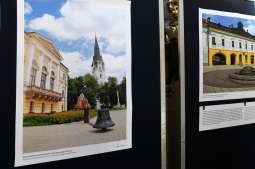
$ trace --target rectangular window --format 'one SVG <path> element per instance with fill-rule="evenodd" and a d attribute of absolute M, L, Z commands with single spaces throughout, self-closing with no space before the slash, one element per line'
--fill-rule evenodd
<path fill-rule="evenodd" d="M 225 42 L 223 38 L 222 41 L 222 46 L 225 46 Z"/>
<path fill-rule="evenodd" d="M 215 37 L 212 37 L 212 45 L 216 45 L 216 42 Z"/>
<path fill-rule="evenodd" d="M 232 47 L 234 48 L 235 47 L 234 42 L 233 40 L 232 42 Z"/>
<path fill-rule="evenodd" d="M 247 44 L 245 44 L 245 47 L 247 51 Z"/>
<path fill-rule="evenodd" d="M 251 49 L 253 52 L 253 45 L 251 45 Z"/>
<path fill-rule="evenodd" d="M 241 50 L 242 46 L 242 43 L 240 41 L 239 43 L 239 47 Z"/>
<path fill-rule="evenodd" d="M 37 72 L 35 68 L 32 68 L 31 71 L 30 80 L 29 84 L 31 85 L 29 86 L 34 86 L 35 84 L 36 76 L 36 72 Z"/>
<path fill-rule="evenodd" d="M 42 73 L 41 78 L 41 83 L 40 87 L 44 89 L 46 88 L 46 76 L 48 76 L 44 73 Z"/>

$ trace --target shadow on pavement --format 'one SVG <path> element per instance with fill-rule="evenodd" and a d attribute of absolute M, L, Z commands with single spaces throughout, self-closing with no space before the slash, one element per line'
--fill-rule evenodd
<path fill-rule="evenodd" d="M 96 133 L 104 133 L 112 131 L 114 129 L 104 129 L 106 130 L 98 129 L 94 129 L 96 130 L 92 130 L 89 132 Z"/>

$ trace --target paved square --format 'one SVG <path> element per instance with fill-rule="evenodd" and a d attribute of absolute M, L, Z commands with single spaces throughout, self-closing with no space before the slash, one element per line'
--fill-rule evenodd
<path fill-rule="evenodd" d="M 239 65 L 224 65 L 220 66 L 218 65 L 216 66 L 203 66 L 203 74 L 204 78 L 203 87 L 203 92 L 206 93 L 217 93 L 232 92 L 249 91 L 254 90 L 255 92 L 255 85 L 251 85 L 237 84 L 229 79 L 228 78 L 229 73 L 232 73 L 244 67 L 245 66 L 240 67 Z M 255 69 L 255 65 L 248 65 L 254 67 Z M 221 87 L 224 86 L 226 87 Z M 232 88 L 231 86 L 232 84 Z"/>
<path fill-rule="evenodd" d="M 105 132 L 100 131 L 102 130 L 94 129 L 91 125 L 81 122 L 77 122 L 58 125 L 43 126 L 29 127 L 23 127 L 23 149 L 24 153 L 27 153 L 43 151 L 60 149 L 86 145 L 103 143 L 108 142 L 122 140 L 126 138 L 126 110 L 120 110 L 118 111 L 111 111 L 110 114 L 112 119 L 116 125 Z M 96 117 L 92 119 L 89 121 L 94 124 L 96 121 Z"/>

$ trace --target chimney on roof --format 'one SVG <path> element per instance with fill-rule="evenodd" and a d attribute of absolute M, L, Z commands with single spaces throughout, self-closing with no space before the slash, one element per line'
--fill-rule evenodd
<path fill-rule="evenodd" d="M 238 29 L 242 31 L 244 31 L 243 27 L 243 23 L 242 22 L 238 22 Z"/>

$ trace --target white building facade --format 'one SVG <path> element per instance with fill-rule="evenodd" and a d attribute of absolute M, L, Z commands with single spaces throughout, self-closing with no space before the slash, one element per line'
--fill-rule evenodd
<path fill-rule="evenodd" d="M 232 24 L 228 27 L 218 24 L 211 22 L 210 23 L 210 19 L 206 19 L 208 20 L 203 19 L 202 39 L 203 41 L 203 64 L 211 66 L 216 65 L 225 65 L 248 64 L 254 64 L 255 48 L 255 36 L 251 35 L 247 30 L 244 30 L 243 25 L 240 21 L 235 29 Z"/>

